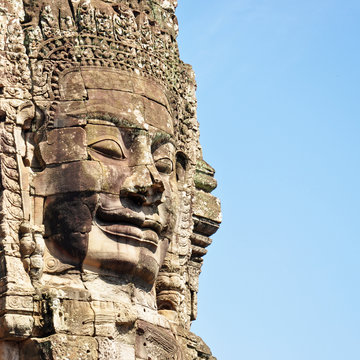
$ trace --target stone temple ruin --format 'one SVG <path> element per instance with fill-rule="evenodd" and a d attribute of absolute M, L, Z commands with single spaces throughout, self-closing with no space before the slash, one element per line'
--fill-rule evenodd
<path fill-rule="evenodd" d="M 180 60 L 176 40 L 178 27 L 175 15 L 177 0 L 0 0 L 0 239 L 0 360 L 85 360 L 214 359 L 207 345 L 189 329 L 197 314 L 198 279 L 206 249 L 221 220 L 219 200 L 209 193 L 216 187 L 214 171 L 202 158 L 196 114 L 195 81 L 191 67 Z"/>

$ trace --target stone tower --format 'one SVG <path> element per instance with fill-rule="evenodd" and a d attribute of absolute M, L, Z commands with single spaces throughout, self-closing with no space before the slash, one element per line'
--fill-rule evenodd
<path fill-rule="evenodd" d="M 196 319 L 198 280 L 206 249 L 221 221 L 219 200 L 210 193 L 216 186 L 213 169 L 202 158 L 196 114 L 195 81 L 191 67 L 180 60 L 176 40 L 178 28 L 175 12 L 177 0 L 0 0 L 0 255 L 0 360 L 83 360 L 214 359 L 205 343 L 189 330 L 191 322 Z"/>

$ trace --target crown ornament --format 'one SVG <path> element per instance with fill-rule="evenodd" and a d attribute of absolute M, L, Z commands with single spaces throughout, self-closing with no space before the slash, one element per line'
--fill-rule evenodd
<path fill-rule="evenodd" d="M 59 82 L 62 73 L 72 68 L 89 67 L 105 68 L 155 80 L 165 89 L 172 111 L 175 126 L 178 130 L 176 134 L 180 148 L 186 151 L 187 145 L 197 139 L 199 131 L 196 116 L 195 80 L 191 67 L 180 60 L 176 37 L 179 30 L 175 13 L 176 1 L 165 1 L 139 0 L 126 2 L 119 0 L 108 1 L 98 0 L 63 1 L 59 0 L 38 2 L 25 0 L 25 19 L 23 25 L 25 36 L 25 42 L 32 75 L 32 97 L 46 116 L 48 125 L 52 123 L 57 103 L 60 99 Z"/>
<path fill-rule="evenodd" d="M 36 63 L 37 69 L 33 69 L 33 73 L 40 72 L 39 65 L 44 73 L 50 73 L 53 68 L 61 68 L 61 63 L 66 62 L 67 66 L 95 66 L 115 68 L 144 76 L 150 76 L 165 84 L 167 88 L 181 93 L 181 77 L 185 75 L 187 68 L 180 60 L 176 41 L 177 29 L 177 21 L 173 12 L 149 1 L 131 2 L 127 5 L 117 1 L 84 0 L 80 1 L 56 1 L 49 4 L 28 6 L 24 25 L 26 36 L 25 41 L 29 58 Z M 56 99 L 56 93 L 49 89 L 41 94 L 45 97 Z M 38 96 L 41 89 L 36 89 L 34 96 Z"/>

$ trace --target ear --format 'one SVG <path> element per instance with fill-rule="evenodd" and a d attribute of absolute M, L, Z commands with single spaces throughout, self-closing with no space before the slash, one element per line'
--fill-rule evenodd
<path fill-rule="evenodd" d="M 21 105 L 19 106 L 16 118 L 16 124 L 22 126 L 23 130 L 28 130 L 30 127 L 31 123 L 35 116 L 35 107 L 32 101 L 26 101 Z"/>

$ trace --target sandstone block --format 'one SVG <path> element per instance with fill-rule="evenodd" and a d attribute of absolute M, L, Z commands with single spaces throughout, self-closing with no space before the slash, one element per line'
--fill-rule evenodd
<path fill-rule="evenodd" d="M 19 340 L 24 339 L 30 336 L 33 328 L 34 320 L 32 315 L 26 315 L 4 314 L 0 319 L 0 339 L 10 339 L 14 340 L 19 339 Z"/>
<path fill-rule="evenodd" d="M 57 334 L 44 338 L 34 338 L 26 342 L 21 349 L 20 354 L 20 360 L 77 360 L 98 360 L 97 342 L 94 337 L 77 336 L 73 336 L 62 334 Z"/>
<path fill-rule="evenodd" d="M 55 129 L 47 132 L 47 139 L 39 144 L 39 150 L 42 161 L 47 165 L 64 163 L 74 161 L 87 159 L 86 136 L 85 130 L 79 127 L 74 128 L 67 128 Z"/>
<path fill-rule="evenodd" d="M 169 104 L 166 96 L 164 93 L 164 89 L 161 89 L 159 85 L 152 81 L 144 81 L 144 80 L 140 78 L 134 77 L 133 80 L 133 89 L 135 93 L 141 95 L 158 103 L 161 104 L 166 107 L 169 108 Z"/>
<path fill-rule="evenodd" d="M 193 203 L 194 211 L 194 215 L 197 216 L 209 219 L 218 223 L 222 222 L 221 212 L 221 208 L 219 199 L 212 195 L 204 192 L 200 190 L 195 192 L 195 195 Z"/>
<path fill-rule="evenodd" d="M 102 169 L 99 163 L 94 161 L 79 161 L 67 164 L 62 164 L 56 167 L 48 168 L 41 172 L 36 174 L 34 180 L 34 194 L 41 196 L 47 196 L 56 194 L 69 192 L 94 191 L 100 191 L 101 187 Z"/>
<path fill-rule="evenodd" d="M 66 72 L 62 77 L 66 78 L 66 81 L 61 81 L 59 89 L 60 93 L 61 99 L 66 100 L 81 100 L 87 97 L 87 94 L 81 73 L 79 68 L 71 68 L 70 71 Z"/>
<path fill-rule="evenodd" d="M 53 316 L 54 328 L 56 332 L 61 333 L 66 333 L 74 335 L 83 335 L 92 336 L 94 333 L 94 313 L 89 302 L 80 301 L 76 300 L 61 300 L 57 307 L 53 307 Z"/>
<path fill-rule="evenodd" d="M 81 69 L 82 77 L 84 81 L 86 89 L 107 89 L 131 92 L 133 91 L 133 81 L 131 76 L 124 74 L 119 75 L 119 73 L 113 70 L 109 69 L 104 69 L 104 71 L 100 72 L 96 69 Z"/>
<path fill-rule="evenodd" d="M 54 112 L 54 127 L 59 128 L 86 125 L 86 115 L 87 113 L 84 101 L 60 101 L 56 106 Z"/>
<path fill-rule="evenodd" d="M 173 120 L 168 111 L 165 107 L 153 101 L 144 98 L 145 112 L 145 118 L 147 123 L 167 133 L 172 135 L 174 131 L 173 130 Z"/>
<path fill-rule="evenodd" d="M 9 295 L 5 295 L 0 298 L 0 307 L 1 311 L 10 311 L 15 312 L 13 311 L 26 312 L 32 312 L 34 307 L 33 302 L 33 297 L 31 296 L 23 296 Z"/>
<path fill-rule="evenodd" d="M 135 360 L 135 349 L 133 345 L 129 344 L 124 341 L 121 341 L 104 337 L 96 337 L 99 347 L 98 346 L 99 355 L 98 360 L 110 360 L 108 359 L 115 360 Z"/>
<path fill-rule="evenodd" d="M 13 342 L 4 341 L 0 342 L 0 359 L 9 360 L 19 360 L 19 347 L 18 343 L 14 342 Z"/>

